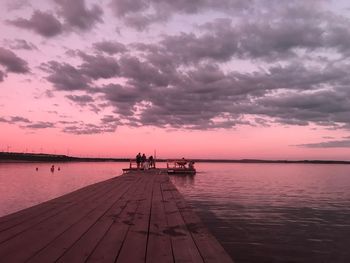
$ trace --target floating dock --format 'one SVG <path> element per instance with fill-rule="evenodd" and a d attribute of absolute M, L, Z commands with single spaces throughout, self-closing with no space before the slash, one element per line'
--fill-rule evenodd
<path fill-rule="evenodd" d="M 133 171 L 111 179 L 91 185 L 68 194 L 33 207 L 0 218 L 0 261 L 8 263 L 13 262 L 110 262 L 127 263 L 150 262 L 233 262 L 216 239 L 209 232 L 169 179 L 168 175 L 158 168 L 142 172 Z"/>

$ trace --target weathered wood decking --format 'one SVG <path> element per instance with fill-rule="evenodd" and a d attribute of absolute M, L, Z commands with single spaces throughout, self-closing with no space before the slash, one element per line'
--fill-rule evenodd
<path fill-rule="evenodd" d="M 203 225 L 165 174 L 160 173 L 160 169 L 145 173 L 133 172 L 86 187 L 66 195 L 22 211 L 0 218 L 0 262 L 6 262 L 163 262 L 233 262 L 218 242 Z"/>

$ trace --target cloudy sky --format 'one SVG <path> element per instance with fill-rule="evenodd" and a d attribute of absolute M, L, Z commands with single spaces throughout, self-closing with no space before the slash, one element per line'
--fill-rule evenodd
<path fill-rule="evenodd" d="M 193 1 L 145 0 L 2 0 L 0 4 L 0 151 L 33 152 L 45 152 L 85 156 L 133 157 L 139 151 L 151 154 L 156 149 L 159 156 L 165 157 L 296 159 L 350 159 L 350 5 L 347 1 L 313 0 L 266 0 L 197 0 Z"/>

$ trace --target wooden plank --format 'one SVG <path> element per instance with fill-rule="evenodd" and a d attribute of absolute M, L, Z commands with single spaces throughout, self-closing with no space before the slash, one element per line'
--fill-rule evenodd
<path fill-rule="evenodd" d="M 150 177 L 143 175 L 145 182 L 143 186 L 139 188 L 138 192 L 132 197 L 129 204 L 127 208 L 113 223 L 101 242 L 91 256 L 89 257 L 88 262 L 116 262 L 118 256 L 125 241 L 127 235 L 131 227 L 136 224 L 135 219 L 137 215 L 138 211 L 137 210 L 140 206 L 146 192 L 148 188 L 151 183 Z M 122 262 L 119 259 L 118 262 Z M 135 246 L 133 251 L 135 251 Z"/>
<path fill-rule="evenodd" d="M 210 263 L 222 262 L 223 263 L 232 263 L 233 261 L 221 245 L 211 233 L 209 232 L 200 219 L 193 211 L 193 208 L 187 204 L 185 200 L 172 183 L 171 182 L 169 190 L 171 190 L 173 197 L 186 225 L 189 230 L 204 261 Z"/>
<path fill-rule="evenodd" d="M 107 184 L 99 186 L 98 188 L 90 188 L 90 191 L 79 192 L 79 194 L 68 197 L 68 198 L 63 196 L 62 199 L 65 201 L 55 202 L 51 204 L 52 208 L 44 213 L 39 213 L 39 215 L 37 210 L 33 211 L 37 216 L 32 215 L 29 219 L 21 223 L 8 228 L 0 233 L 0 243 L 5 242 L 14 237 L 39 224 L 41 224 L 45 221 L 57 215 L 71 207 L 73 205 L 81 202 L 85 200 L 101 193 L 104 193 L 111 185 Z"/>
<path fill-rule="evenodd" d="M 116 253 L 118 253 L 118 249 L 114 244 L 109 244 L 108 242 L 104 242 L 109 236 L 108 234 L 111 230 L 114 224 L 122 228 L 124 226 L 128 227 L 126 220 L 130 220 L 130 217 L 135 214 L 138 201 L 134 198 L 138 198 L 139 194 L 143 191 L 145 183 L 147 182 L 144 177 L 140 177 L 138 183 L 133 185 L 133 189 L 128 191 L 124 197 L 123 202 L 114 206 L 91 228 L 56 262 L 79 262 L 92 261 L 96 260 L 102 262 L 107 262 L 111 258 L 114 263 Z M 102 254 L 99 253 L 99 247 L 102 246 Z M 119 235 L 113 235 L 113 238 L 119 237 Z"/>
<path fill-rule="evenodd" d="M 168 228 L 165 233 L 169 235 L 171 239 L 172 248 L 174 257 L 174 262 L 203 262 L 203 260 L 190 233 L 186 226 L 173 198 L 171 192 L 171 188 L 168 180 L 161 184 L 163 198 L 163 202 L 166 214 Z"/>
<path fill-rule="evenodd" d="M 147 246 L 146 262 L 151 263 L 156 263 L 160 262 L 164 263 L 171 262 L 175 262 L 172 253 L 172 249 L 170 236 L 165 233 L 168 229 L 163 202 L 161 190 L 161 183 L 168 179 L 163 175 L 159 175 L 156 180 L 154 185 L 153 192 L 152 204 L 150 224 L 149 235 Z"/>
<path fill-rule="evenodd" d="M 149 178 L 149 182 L 144 191 L 142 197 L 139 202 L 136 212 L 136 216 L 134 217 L 133 224 L 131 224 L 124 241 L 121 249 L 118 255 L 116 262 L 131 262 L 136 263 L 141 262 L 145 262 L 147 244 L 149 228 L 150 220 L 150 216 L 152 203 L 153 187 L 155 179 L 157 175 L 154 173 L 150 174 L 145 174 L 144 176 Z"/>
<path fill-rule="evenodd" d="M 13 260 L 16 262 L 21 262 L 29 258 L 44 246 L 45 246 L 76 222 L 80 220 L 91 211 L 106 201 L 109 195 L 106 194 L 114 190 L 112 189 L 118 185 L 110 184 L 105 190 L 107 191 L 92 196 L 81 202 L 74 204 L 67 209 L 61 212 L 56 216 L 49 219 L 34 227 L 20 235 L 15 237 L 0 245 L 0 258 L 6 262 Z"/>
<path fill-rule="evenodd" d="M 114 217 L 117 211 L 113 210 L 113 207 L 122 208 L 126 200 L 125 196 L 127 192 L 132 191 L 132 189 L 140 178 L 136 178 L 136 180 L 125 185 L 121 188 L 116 188 L 113 192 L 109 199 L 100 206 L 95 209 L 89 214 L 77 223 L 73 225 L 49 244 L 38 252 L 37 254 L 30 258 L 27 262 L 49 262 L 58 260 L 67 251 L 87 232 L 112 208 Z"/>

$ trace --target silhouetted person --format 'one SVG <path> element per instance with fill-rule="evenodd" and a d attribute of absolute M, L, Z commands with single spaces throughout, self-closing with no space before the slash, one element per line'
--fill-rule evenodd
<path fill-rule="evenodd" d="M 154 161 L 154 159 L 152 155 L 151 155 L 148 160 L 149 162 L 149 167 L 151 168 L 155 168 Z"/>
<path fill-rule="evenodd" d="M 180 168 L 185 168 L 186 163 L 187 165 L 187 160 L 186 162 L 185 158 L 183 158 L 179 161 L 177 161 L 177 165 L 178 164 Z"/>
<path fill-rule="evenodd" d="M 142 157 L 141 158 L 141 167 L 144 168 L 144 165 L 147 160 L 147 158 L 145 154 L 143 153 Z"/>
<path fill-rule="evenodd" d="M 140 163 L 141 165 L 142 158 L 140 153 L 138 153 L 136 157 L 137 168 L 139 169 L 140 167 Z"/>
<path fill-rule="evenodd" d="M 38 167 L 36 167 L 36 171 L 38 171 Z"/>
<path fill-rule="evenodd" d="M 54 169 L 54 165 L 52 165 L 50 169 L 53 174 L 55 167 Z"/>
<path fill-rule="evenodd" d="M 195 162 L 194 161 L 190 161 L 188 167 L 189 165 L 189 169 L 194 169 L 194 164 Z"/>

